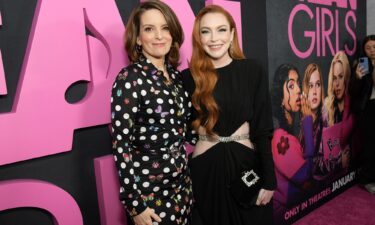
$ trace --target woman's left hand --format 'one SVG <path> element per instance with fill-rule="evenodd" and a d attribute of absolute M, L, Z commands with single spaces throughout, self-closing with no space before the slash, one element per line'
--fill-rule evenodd
<path fill-rule="evenodd" d="M 273 196 L 274 192 L 274 191 L 267 190 L 265 189 L 261 189 L 258 195 L 258 197 L 256 203 L 257 206 L 260 206 L 268 204 L 271 200 Z"/>

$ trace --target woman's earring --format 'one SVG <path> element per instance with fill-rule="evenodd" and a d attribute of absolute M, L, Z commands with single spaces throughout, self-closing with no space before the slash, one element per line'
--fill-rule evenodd
<path fill-rule="evenodd" d="M 142 46 L 137 44 L 136 47 L 136 52 L 140 54 L 141 52 L 142 54 Z"/>

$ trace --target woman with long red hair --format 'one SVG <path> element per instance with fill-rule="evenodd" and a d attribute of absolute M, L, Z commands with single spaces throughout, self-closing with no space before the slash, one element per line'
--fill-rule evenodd
<path fill-rule="evenodd" d="M 192 103 L 195 110 L 195 119 L 192 123 L 193 128 L 199 133 L 199 140 L 190 160 L 190 166 L 193 185 L 193 190 L 197 212 L 193 217 L 200 217 L 202 225 L 221 225 L 272 224 L 272 207 L 271 200 L 276 184 L 271 149 L 271 142 L 273 128 L 271 106 L 268 88 L 268 79 L 262 68 L 252 60 L 245 59 L 238 42 L 236 26 L 232 16 L 220 6 L 211 5 L 202 9 L 198 14 L 195 21 L 193 31 L 193 51 L 189 70 L 183 70 L 184 84 L 192 96 Z M 253 185 L 261 180 L 259 192 L 255 192 L 253 203 L 250 198 L 240 198 L 241 191 L 234 191 L 238 180 L 241 184 L 241 178 L 247 181 L 249 188 L 244 191 L 246 195 Z M 252 169 L 257 167 L 258 163 L 260 170 L 254 174 Z"/>

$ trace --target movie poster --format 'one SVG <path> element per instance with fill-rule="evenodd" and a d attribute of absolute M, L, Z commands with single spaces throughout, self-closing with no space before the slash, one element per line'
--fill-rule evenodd
<path fill-rule="evenodd" d="M 361 50 L 360 41 L 365 37 L 366 19 L 366 2 L 354 0 L 309 0 L 305 1 L 297 0 L 288 1 L 270 0 L 267 3 L 267 25 L 270 86 L 275 131 L 272 141 L 272 149 L 278 186 L 274 196 L 274 212 L 275 224 L 291 224 L 335 196 L 348 188 L 355 182 L 358 157 L 361 147 L 360 136 L 356 122 L 356 116 L 350 109 L 351 100 L 349 93 L 350 80 L 352 76 L 352 65 Z"/>

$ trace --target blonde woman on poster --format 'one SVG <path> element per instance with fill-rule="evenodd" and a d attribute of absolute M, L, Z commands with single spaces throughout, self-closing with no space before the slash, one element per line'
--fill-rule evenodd
<path fill-rule="evenodd" d="M 332 60 L 328 76 L 328 87 L 327 96 L 325 99 L 326 116 L 328 120 L 328 128 L 323 130 L 323 149 L 326 159 L 336 158 L 336 160 L 341 162 L 340 166 L 342 173 L 335 173 L 336 178 L 346 172 L 349 167 L 351 151 L 350 150 L 350 137 L 352 134 L 354 118 L 350 111 L 350 97 L 348 92 L 351 73 L 349 61 L 344 51 L 340 51 L 335 54 Z"/>
<path fill-rule="evenodd" d="M 332 126 L 344 120 L 346 121 L 350 115 L 349 109 L 350 99 L 348 92 L 349 84 L 351 73 L 349 61 L 344 51 L 340 51 L 335 54 L 332 60 L 328 76 L 328 89 L 327 96 L 325 100 L 325 106 L 327 110 L 328 122 L 328 126 Z"/>

